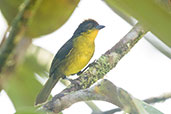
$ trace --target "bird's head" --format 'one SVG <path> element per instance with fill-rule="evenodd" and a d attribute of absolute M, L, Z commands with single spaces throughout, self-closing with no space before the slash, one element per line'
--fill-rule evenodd
<path fill-rule="evenodd" d="M 94 31 L 98 31 L 97 32 L 101 29 L 105 27 L 106 26 L 100 25 L 96 22 L 96 21 L 92 19 L 88 19 L 88 20 L 83 21 L 78 27 L 76 31 L 75 30 L 74 35 L 77 35 L 75 36 L 80 35 L 86 33 L 86 34 L 90 33 Z"/>

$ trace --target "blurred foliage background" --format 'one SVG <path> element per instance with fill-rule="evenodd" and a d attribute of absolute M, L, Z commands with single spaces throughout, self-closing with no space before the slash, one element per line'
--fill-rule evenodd
<path fill-rule="evenodd" d="M 34 7 L 35 9 L 34 15 L 31 19 L 30 17 L 30 22 L 27 29 L 26 36 L 27 37 L 33 38 L 50 33 L 54 31 L 63 25 L 71 15 L 77 5 L 79 1 L 80 0 L 52 0 L 50 3 L 49 0 L 38 0 L 40 1 L 36 3 Z M 20 9 L 20 5 L 25 1 L 23 0 L 1 0 L 0 3 L 1 12 L 2 12 L 8 23 L 10 25 L 17 13 Z"/>
<path fill-rule="evenodd" d="M 51 60 L 53 56 L 50 52 L 32 44 L 30 41 L 26 40 L 26 42 L 29 42 L 27 48 L 26 46 L 26 51 L 22 52 L 21 50 L 16 51 L 17 49 L 15 47 L 13 53 L 11 53 L 9 58 L 4 69 L 3 70 L 0 75 L 0 90 L 4 89 L 10 98 L 16 110 L 16 114 L 32 113 L 34 114 L 34 105 L 35 97 L 39 91 L 42 86 L 38 80 L 37 81 L 36 74 L 43 77 L 49 75 L 47 74 L 50 64 Z M 171 2 L 168 0 L 146 0 L 142 1 L 138 0 L 104 0 L 105 3 L 117 13 L 126 20 L 132 24 L 132 17 L 139 21 L 142 24 L 162 41 L 167 48 L 163 48 L 165 55 L 171 58 L 171 53 L 170 49 L 171 43 L 171 21 L 170 23 L 171 17 Z M 40 38 L 40 36 L 48 34 L 60 28 L 68 19 L 72 14 L 74 10 L 77 6 L 80 0 L 41 0 L 35 4 L 34 9 L 33 16 L 29 20 L 25 34 L 21 40 L 23 44 L 22 39 L 29 39 L 36 38 Z M 23 4 L 24 0 L 0 0 L 0 9 L 10 28 L 12 22 L 21 8 Z M 19 62 L 15 63 L 15 56 L 19 54 L 20 56 Z M 21 49 L 25 46 L 25 42 L 24 45 L 18 45 Z M 164 45 L 159 43 L 158 45 Z M 23 53 L 21 55 L 20 51 Z"/>
<path fill-rule="evenodd" d="M 20 57 L 21 56 L 22 56 L 19 63 L 15 62 L 16 58 L 9 59 L 7 62 L 6 69 L 1 72 L 1 82 L 0 86 L 1 90 L 4 89 L 10 98 L 14 105 L 17 114 L 24 113 L 30 113 L 35 111 L 34 108 L 34 104 L 35 98 L 42 86 L 37 80 L 35 76 L 35 74 L 37 74 L 41 76 L 47 76 L 47 72 L 49 67 L 50 61 L 52 58 L 52 54 L 49 52 L 39 48 L 40 47 L 36 47 L 30 43 L 29 44 L 26 48 L 29 48 L 24 51 L 24 54 L 21 54 L 21 50 L 25 48 L 25 44 L 24 42 L 29 42 L 31 41 L 26 39 L 38 38 L 43 35 L 48 34 L 56 30 L 60 27 L 66 22 L 73 12 L 79 2 L 79 0 L 51 0 L 53 1 L 45 0 L 38 0 L 32 9 L 34 14 L 33 15 L 29 20 L 26 31 L 25 35 L 21 39 L 22 46 L 21 44 L 16 46 L 20 48 L 19 50 L 15 49 L 11 55 L 12 56 L 16 56 L 18 53 Z M 24 0 L 1 0 L 0 3 L 0 9 L 7 22 L 10 28 L 12 22 L 13 22 L 15 17 L 16 17 L 18 12 L 20 11 L 24 4 Z M 28 13 L 27 11 L 28 15 L 29 17 L 29 11 Z"/>

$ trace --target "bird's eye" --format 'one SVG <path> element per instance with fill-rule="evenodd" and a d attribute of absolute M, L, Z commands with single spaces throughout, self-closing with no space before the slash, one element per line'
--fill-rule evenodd
<path fill-rule="evenodd" d="M 94 28 L 93 27 L 93 26 L 90 22 L 88 25 L 87 23 L 87 28 L 90 29 Z"/>

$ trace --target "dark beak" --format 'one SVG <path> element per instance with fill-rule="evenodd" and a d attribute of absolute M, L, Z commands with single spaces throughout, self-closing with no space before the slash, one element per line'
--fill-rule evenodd
<path fill-rule="evenodd" d="M 99 30 L 104 28 L 106 26 L 102 25 L 97 25 L 96 28 L 97 29 Z"/>

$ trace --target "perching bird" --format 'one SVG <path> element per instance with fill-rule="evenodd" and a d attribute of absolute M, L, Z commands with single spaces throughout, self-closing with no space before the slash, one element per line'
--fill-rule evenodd
<path fill-rule="evenodd" d="M 60 78 L 62 78 L 66 76 L 71 76 L 69 75 L 75 74 L 81 71 L 88 63 L 92 57 L 94 53 L 95 48 L 95 44 L 94 41 L 100 29 L 104 28 L 106 26 L 100 25 L 94 20 L 90 19 L 88 19 L 81 23 L 76 30 L 73 35 L 60 49 L 55 56 L 52 62 L 50 70 L 49 78 L 43 88 L 38 95 L 36 99 L 36 103 L 34 104 L 40 104 L 46 101 L 51 91 Z"/>

